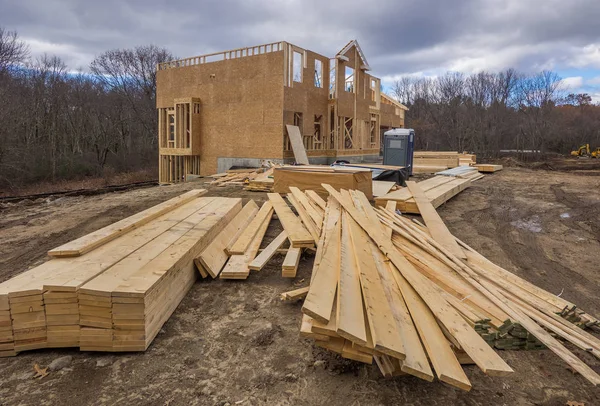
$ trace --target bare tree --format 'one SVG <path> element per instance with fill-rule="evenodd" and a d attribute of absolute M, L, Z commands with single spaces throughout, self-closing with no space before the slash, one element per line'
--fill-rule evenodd
<path fill-rule="evenodd" d="M 0 26 L 0 72 L 5 71 L 13 66 L 21 64 L 26 60 L 29 55 L 29 48 L 24 41 L 20 40 L 16 31 L 9 31 Z"/>

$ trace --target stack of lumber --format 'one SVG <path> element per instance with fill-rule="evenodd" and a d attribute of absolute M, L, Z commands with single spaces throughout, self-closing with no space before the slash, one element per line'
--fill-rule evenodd
<path fill-rule="evenodd" d="M 477 164 L 473 166 L 480 172 L 488 173 L 492 173 L 503 169 L 503 165 L 485 164 Z"/>
<path fill-rule="evenodd" d="M 475 154 L 471 154 L 463 153 L 464 154 L 459 154 L 459 166 L 470 166 L 476 164 L 476 156 Z"/>
<path fill-rule="evenodd" d="M 1 355 L 12 355 L 25 350 L 52 347 L 79 347 L 83 350 L 112 351 L 145 351 L 197 278 L 194 260 L 241 209 L 241 199 L 210 197 L 201 197 L 205 190 L 194 190 L 50 251 L 51 260 L 0 284 L 0 301 L 2 334 Z M 12 340 L 9 333 L 12 329 Z"/>
<path fill-rule="evenodd" d="M 436 173 L 436 175 L 449 176 L 464 179 L 469 179 L 473 181 L 480 179 L 484 177 L 484 175 L 480 174 L 476 167 L 469 166 L 461 166 L 449 169 Z"/>
<path fill-rule="evenodd" d="M 216 179 L 210 182 L 211 185 L 221 186 L 225 186 L 238 185 L 236 186 L 244 185 L 251 181 L 257 177 L 264 172 L 264 168 L 253 168 L 249 169 L 231 169 L 226 172 L 212 175 L 208 176 Z"/>
<path fill-rule="evenodd" d="M 574 305 L 521 279 L 492 263 L 450 233 L 418 183 L 406 182 L 426 223 L 422 226 L 388 209 L 373 208 L 360 191 L 337 190 L 324 184 L 329 193 L 310 284 L 302 308 L 301 336 L 314 339 L 316 345 L 337 353 L 346 358 L 369 364 L 375 362 L 384 376 L 409 374 L 428 381 L 437 379 L 464 390 L 470 390 L 471 384 L 461 365 L 475 363 L 487 376 L 508 376 L 514 370 L 491 348 L 548 348 L 565 361 L 571 368 L 596 385 L 600 382 L 600 376 L 559 342 L 557 336 L 596 356 L 600 357 L 600 340 L 558 314 L 564 309 L 572 314 L 578 313 Z M 593 317 L 578 312 L 579 324 L 598 323 Z M 285 294 L 283 299 L 302 297 L 303 291 Z"/>
<path fill-rule="evenodd" d="M 413 173 L 433 173 L 441 171 L 445 169 L 453 168 L 459 165 L 459 156 L 458 152 L 434 151 L 414 151 L 413 158 Z"/>
<path fill-rule="evenodd" d="M 438 175 L 418 183 L 435 208 L 441 205 L 470 186 L 473 180 L 472 178 L 463 178 L 448 176 Z M 378 206 L 387 206 L 388 202 L 403 213 L 419 214 L 419 209 L 412 194 L 408 188 L 400 188 L 399 190 L 393 191 L 383 196 L 376 197 L 375 201 Z M 478 177 L 479 174 L 475 172 Z"/>
<path fill-rule="evenodd" d="M 287 197 L 298 216 L 278 193 L 268 193 L 268 200 L 259 209 L 254 201 L 250 201 L 231 222 L 195 260 L 196 265 L 202 277 L 242 280 L 247 279 L 252 271 L 261 271 L 277 253 L 285 253 L 282 269 L 282 277 L 295 277 L 303 249 L 314 249 L 315 243 L 319 236 L 325 203 L 313 190 L 303 194 L 298 188 L 292 187 Z M 282 232 L 263 249 L 259 249 L 274 214 L 276 214 L 283 228 Z"/>
<path fill-rule="evenodd" d="M 274 173 L 274 192 L 285 194 L 290 192 L 290 186 L 298 187 L 301 191 L 308 190 L 313 190 L 322 197 L 326 197 L 327 193 L 321 185 L 325 183 L 329 184 L 338 190 L 344 188 L 356 190 L 360 190 L 364 193 L 371 199 L 373 191 L 372 180 L 372 169 L 353 166 L 335 166 L 303 165 L 301 166 L 287 166 L 275 168 Z"/>
<path fill-rule="evenodd" d="M 249 181 L 244 190 L 252 191 L 263 192 L 272 192 L 273 188 L 274 181 L 273 176 L 274 168 L 269 168 L 269 169 L 250 180 Z"/>

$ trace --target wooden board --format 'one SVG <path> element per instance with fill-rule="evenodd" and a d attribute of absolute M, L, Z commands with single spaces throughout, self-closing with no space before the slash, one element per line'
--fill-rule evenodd
<path fill-rule="evenodd" d="M 293 278 L 296 277 L 297 270 L 301 256 L 302 248 L 290 248 L 286 254 L 282 266 L 282 277 L 289 277 Z"/>
<path fill-rule="evenodd" d="M 327 185 L 323 185 L 370 237 L 374 240 L 384 253 L 414 288 L 435 315 L 446 327 L 449 331 L 453 331 L 454 336 L 467 353 L 486 374 L 496 376 L 504 376 L 514 372 L 464 320 L 457 311 L 444 300 L 431 285 L 433 283 L 420 274 L 405 257 L 396 250 L 379 226 L 370 222 L 366 216 L 360 214 L 355 208 L 351 201 L 344 199 L 342 195 Z"/>
<path fill-rule="evenodd" d="M 330 239 L 325 244 L 318 268 L 313 268 L 313 278 L 311 282 L 310 289 L 302 308 L 303 313 L 322 323 L 328 323 L 331 317 L 333 305 L 335 299 L 340 269 L 340 255 L 341 221 L 337 221 Z"/>
<path fill-rule="evenodd" d="M 373 180 L 373 196 L 376 197 L 383 196 L 389 193 L 390 191 L 396 184 L 395 182 L 385 181 L 381 181 Z"/>
<path fill-rule="evenodd" d="M 248 247 L 253 240 L 260 227 L 265 220 L 270 221 L 273 213 L 273 208 L 270 201 L 265 201 L 256 215 L 243 231 L 241 233 L 237 239 L 228 250 L 230 255 L 241 255 L 245 253 Z"/>
<path fill-rule="evenodd" d="M 454 237 L 450 232 L 437 212 L 423 191 L 417 183 L 412 181 L 407 181 L 406 184 L 414 199 L 421 215 L 432 237 L 459 258 L 466 259 L 466 255 L 459 246 Z"/>
<path fill-rule="evenodd" d="M 103 228 L 73 241 L 48 251 L 48 255 L 52 257 L 68 257 L 79 256 L 96 248 L 128 232 L 145 224 L 182 205 L 207 193 L 205 189 L 196 189 L 188 192 L 117 222 Z"/>
<path fill-rule="evenodd" d="M 250 272 L 249 265 L 255 258 L 259 249 L 270 222 L 270 217 L 264 219 L 262 224 L 259 227 L 245 253 L 240 255 L 232 255 L 228 261 L 220 275 L 220 279 L 246 279 L 249 275 Z"/>
<path fill-rule="evenodd" d="M 364 322 L 365 318 L 363 310 L 363 302 L 361 288 L 360 278 L 350 234 L 350 230 L 346 213 L 342 213 L 341 256 L 341 264 L 338 288 L 337 291 L 337 311 L 336 318 L 337 322 L 336 331 L 339 335 L 351 341 L 362 345 L 366 345 L 366 327 Z"/>
<path fill-rule="evenodd" d="M 277 252 L 277 251 L 287 240 L 287 234 L 285 229 L 249 264 L 249 269 L 258 271 L 262 269 L 268 262 Z"/>
<path fill-rule="evenodd" d="M 276 213 L 278 218 L 288 235 L 292 248 L 298 248 L 314 246 L 315 240 L 303 225 L 299 218 L 293 213 L 289 207 L 278 193 L 268 193 L 267 195 Z"/>
<path fill-rule="evenodd" d="M 249 224 L 255 216 L 259 209 L 254 201 L 250 200 L 227 226 L 223 230 L 217 237 L 197 259 L 208 273 L 214 278 L 218 276 L 226 262 L 229 256 L 224 249 L 232 242 L 233 238 Z"/>
<path fill-rule="evenodd" d="M 287 132 L 294 155 L 296 163 L 304 165 L 309 165 L 309 161 L 306 152 L 303 142 L 299 127 L 292 125 L 286 125 Z"/>

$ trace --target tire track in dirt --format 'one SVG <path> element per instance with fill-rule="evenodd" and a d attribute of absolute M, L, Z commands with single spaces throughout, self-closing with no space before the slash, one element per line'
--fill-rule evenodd
<path fill-rule="evenodd" d="M 566 297 L 588 309 L 597 307 L 597 305 L 580 296 L 594 297 L 593 288 L 596 284 L 577 271 L 569 268 L 559 262 L 548 257 L 541 245 L 540 239 L 544 234 L 531 231 L 525 227 L 519 228 L 514 224 L 524 219 L 537 218 L 543 227 L 545 220 L 552 217 L 557 219 L 561 208 L 550 212 L 541 213 L 517 201 L 514 190 L 502 183 L 498 182 L 488 192 L 493 196 L 482 210 L 465 211 L 462 217 L 466 221 L 470 221 L 478 233 L 496 242 L 506 256 L 518 269 L 517 274 L 527 280 L 555 294 L 559 294 L 564 291 Z M 580 289 L 586 289 L 586 295 L 581 295 Z"/>

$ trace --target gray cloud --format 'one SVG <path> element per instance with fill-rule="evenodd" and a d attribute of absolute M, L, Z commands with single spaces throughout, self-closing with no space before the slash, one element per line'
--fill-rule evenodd
<path fill-rule="evenodd" d="M 176 55 L 184 57 L 282 40 L 331 56 L 350 39 L 358 38 L 375 74 L 388 80 L 403 74 L 436 74 L 448 70 L 471 72 L 484 69 L 497 70 L 513 67 L 523 70 L 552 69 L 591 69 L 600 71 L 600 0 L 572 0 L 568 2 L 553 0 L 463 0 L 459 1 L 427 0 L 374 0 L 368 1 L 338 0 L 325 1 L 319 0 L 206 0 L 202 1 L 124 0 L 85 1 L 79 0 L 0 0 L 0 26 L 16 31 L 31 43 L 32 51 L 37 54 L 47 52 L 61 56 L 72 69 L 86 68 L 92 58 L 105 50 L 151 43 L 169 48 Z"/>

